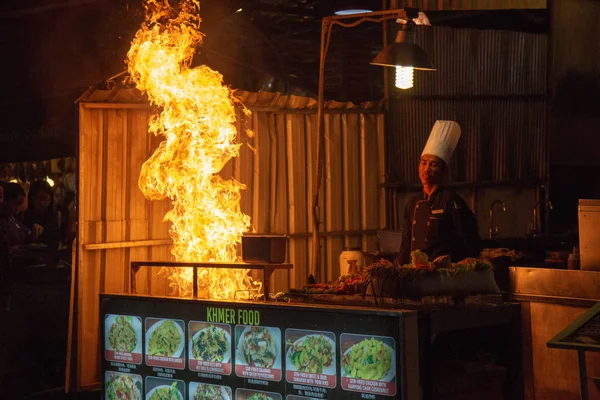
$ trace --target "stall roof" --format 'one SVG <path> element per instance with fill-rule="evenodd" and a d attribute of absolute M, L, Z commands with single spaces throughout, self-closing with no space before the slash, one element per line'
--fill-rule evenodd
<path fill-rule="evenodd" d="M 284 110 L 305 110 L 317 112 L 317 102 L 314 98 L 294 95 L 285 95 L 278 92 L 251 92 L 238 90 L 234 92 L 235 97 L 246 107 L 252 110 L 269 110 L 273 111 Z M 114 104 L 117 109 L 120 105 L 131 104 L 136 104 L 142 107 L 149 106 L 147 97 L 136 89 L 126 88 L 120 88 L 106 89 L 91 87 L 76 100 L 77 103 L 94 104 Z M 331 110 L 381 111 L 382 107 L 382 101 L 370 101 L 357 104 L 350 102 L 327 101 L 325 105 L 326 110 Z"/>

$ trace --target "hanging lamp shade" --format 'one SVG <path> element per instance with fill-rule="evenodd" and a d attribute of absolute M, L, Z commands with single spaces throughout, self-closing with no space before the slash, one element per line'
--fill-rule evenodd
<path fill-rule="evenodd" d="M 411 67 L 417 70 L 422 70 L 435 71 L 436 69 L 430 60 L 426 52 L 421 47 L 414 43 L 414 33 L 409 25 L 404 25 L 397 35 L 395 42 L 382 50 L 371 62 L 372 65 L 395 67 L 399 66 L 406 67 Z"/>
<path fill-rule="evenodd" d="M 361 14 L 368 13 L 373 11 L 373 7 L 369 4 L 370 2 L 366 0 L 336 0 L 335 5 L 334 11 L 335 15 L 344 15 Z"/>

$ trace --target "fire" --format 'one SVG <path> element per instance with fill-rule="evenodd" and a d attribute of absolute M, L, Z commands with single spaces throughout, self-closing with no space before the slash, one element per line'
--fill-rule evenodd
<path fill-rule="evenodd" d="M 155 135 L 163 135 L 165 139 L 151 157 L 144 163 L 139 180 L 139 185 L 145 196 L 153 200 L 171 199 L 173 207 L 164 217 L 173 224 L 169 230 L 175 244 L 171 251 L 179 262 L 235 262 L 242 233 L 249 229 L 250 217 L 242 213 L 240 207 L 242 184 L 234 180 L 224 180 L 218 174 L 231 158 L 238 156 L 240 145 L 236 143 L 236 127 L 235 100 L 230 89 L 223 85 L 222 75 L 204 65 L 194 68 L 190 67 L 195 50 L 202 43 L 203 35 L 200 31 L 200 3 L 196 0 L 182 0 L 175 10 L 167 0 L 146 0 L 146 20 L 136 34 L 127 56 L 129 72 L 138 89 L 147 93 L 151 104 L 162 110 L 152 117 L 149 124 L 149 131 Z M 199 270 L 199 297 L 231 300 L 237 291 L 257 291 L 257 285 L 248 275 L 249 270 L 213 269 Z M 192 290 L 192 268 L 171 268 L 170 285 L 178 289 L 181 296 L 189 296 Z"/>

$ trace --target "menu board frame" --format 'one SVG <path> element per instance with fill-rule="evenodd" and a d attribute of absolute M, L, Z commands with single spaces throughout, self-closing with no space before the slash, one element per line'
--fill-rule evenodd
<path fill-rule="evenodd" d="M 547 343 L 547 347 L 552 348 L 591 351 L 600 352 L 600 342 L 596 343 L 588 343 L 576 340 L 575 336 L 593 322 L 597 324 L 600 319 L 600 302 L 598 302 L 565 328 L 549 341 Z"/>
<path fill-rule="evenodd" d="M 124 295 L 101 295 L 100 308 L 102 344 L 106 344 L 104 334 L 110 328 L 103 326 L 106 315 L 121 315 L 141 318 L 143 322 L 148 318 L 184 321 L 184 369 L 166 368 L 147 365 L 145 352 L 143 364 L 116 362 L 102 356 L 103 377 L 108 377 L 107 372 L 127 374 L 139 376 L 146 382 L 148 377 L 184 381 L 185 392 L 196 383 L 230 388 L 231 400 L 250 398 L 249 394 L 237 396 L 241 393 L 264 392 L 279 393 L 282 400 L 305 399 L 362 399 L 377 400 L 406 398 L 406 375 L 404 339 L 405 313 L 416 313 L 411 310 L 394 310 L 333 306 L 320 306 L 264 302 L 215 301 Z M 231 340 L 225 350 L 231 352 L 229 358 L 222 357 L 230 363 L 229 370 L 218 363 L 206 364 L 214 367 L 215 373 L 191 369 L 189 352 L 193 349 L 188 337 L 193 331 L 197 338 L 198 329 L 187 331 L 190 323 L 204 322 L 219 326 L 227 324 L 232 328 L 220 336 Z M 376 359 L 378 364 L 371 371 L 366 371 L 351 359 L 353 345 L 360 346 L 360 352 L 371 352 L 370 360 Z M 318 354 L 331 354 L 306 363 L 297 361 L 307 357 L 302 353 L 309 342 L 324 348 Z M 272 343 L 276 351 L 254 354 L 254 341 Z M 342 354 L 342 335 L 355 342 L 345 343 Z M 184 399 L 193 399 L 192 393 L 184 393 Z M 149 339 L 143 331 L 142 339 L 146 344 Z M 146 399 L 145 386 L 139 399 Z M 274 359 L 268 359 L 271 353 L 276 354 Z M 106 380 L 102 388 L 107 389 Z"/>

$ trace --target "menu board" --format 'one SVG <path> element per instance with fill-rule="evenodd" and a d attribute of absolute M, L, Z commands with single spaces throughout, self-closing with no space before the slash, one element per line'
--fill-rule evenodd
<path fill-rule="evenodd" d="M 344 308 L 340 309 L 269 303 L 199 301 L 117 295 L 102 295 L 101 308 L 105 399 L 156 400 L 295 400 L 322 399 L 402 399 L 402 312 Z"/>
<path fill-rule="evenodd" d="M 600 351 L 600 302 L 599 302 L 570 324 L 546 344 L 549 347 L 579 350 Z"/>

